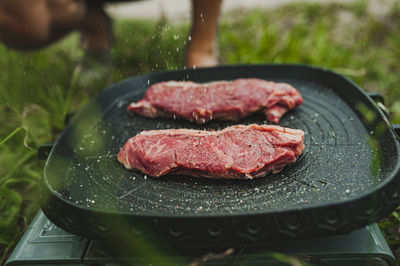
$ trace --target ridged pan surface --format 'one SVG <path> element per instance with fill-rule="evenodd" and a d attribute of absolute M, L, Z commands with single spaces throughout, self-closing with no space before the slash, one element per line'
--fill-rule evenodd
<path fill-rule="evenodd" d="M 378 127 L 380 119 L 367 97 L 349 81 L 331 72 L 300 66 L 250 66 L 228 67 L 158 73 L 128 79 L 103 92 L 78 113 L 58 140 L 46 164 L 44 182 L 58 198 L 74 207 L 108 213 L 118 213 L 123 215 L 168 217 L 229 216 L 280 212 L 285 210 L 311 208 L 344 202 L 368 194 L 394 173 L 398 163 L 398 145 L 388 127 Z M 166 176 L 158 178 L 151 178 L 139 172 L 127 171 L 117 160 L 117 154 L 126 140 L 144 130 L 186 128 L 212 130 L 221 129 L 234 124 L 269 124 L 263 114 L 254 114 L 237 122 L 211 122 L 204 125 L 196 125 L 184 120 L 161 118 L 152 119 L 129 113 L 126 109 L 128 104 L 143 97 L 149 85 L 164 80 L 192 80 L 198 82 L 204 82 L 254 77 L 279 82 L 286 82 L 298 89 L 304 99 L 303 104 L 283 117 L 280 122 L 280 126 L 301 129 L 305 132 L 305 150 L 297 162 L 284 168 L 282 172 L 251 180 L 225 180 L 197 178 L 186 176 Z"/>

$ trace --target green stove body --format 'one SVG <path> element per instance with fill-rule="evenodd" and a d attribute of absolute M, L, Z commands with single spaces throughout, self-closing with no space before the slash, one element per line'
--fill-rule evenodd
<path fill-rule="evenodd" d="M 124 258 L 116 257 L 109 253 L 102 242 L 98 240 L 92 240 L 68 233 L 56 226 L 40 211 L 35 218 L 7 261 L 5 266 L 20 265 L 117 265 L 121 264 L 136 265 L 151 265 L 156 261 L 161 265 L 204 265 L 239 265 L 287 265 L 294 262 L 306 262 L 312 265 L 396 265 L 395 259 L 377 224 L 370 225 L 343 235 L 336 235 L 304 240 L 288 240 L 276 242 L 269 246 L 245 247 L 225 252 L 225 255 L 214 251 L 193 251 L 189 254 L 185 253 L 162 258 L 148 258 L 140 254 L 131 254 Z"/>

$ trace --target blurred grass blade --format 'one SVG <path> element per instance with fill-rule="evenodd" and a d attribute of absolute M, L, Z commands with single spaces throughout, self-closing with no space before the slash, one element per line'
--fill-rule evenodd
<path fill-rule="evenodd" d="M 400 215 L 395 211 L 393 213 L 392 211 L 393 218 L 394 216 L 399 223 L 400 223 Z"/>
<path fill-rule="evenodd" d="M 12 249 L 18 242 L 23 232 L 18 232 L 14 237 L 8 244 L 4 251 L 4 252 L 0 258 L 0 265 L 5 265 L 6 260 L 8 255 Z"/>
<path fill-rule="evenodd" d="M 286 263 L 293 266 L 311 266 L 310 264 L 300 260 L 298 258 L 281 253 L 277 252 L 273 252 L 272 251 L 271 256 L 278 261 Z"/>
<path fill-rule="evenodd" d="M 36 151 L 32 150 L 27 152 L 26 153 L 21 155 L 22 156 L 13 166 L 6 176 L 5 176 L 1 179 L 0 180 L 0 185 L 2 185 L 2 183 L 7 181 L 14 173 L 17 169 L 18 169 L 33 156 L 36 155 Z"/>
<path fill-rule="evenodd" d="M 3 186 L 0 189 L 0 244 L 7 244 L 13 239 L 15 231 L 17 233 L 18 226 L 16 222 L 19 215 L 20 209 L 21 209 L 22 199 L 21 195 L 17 192 L 13 190 Z"/>
<path fill-rule="evenodd" d="M 16 129 L 12 131 L 9 135 L 0 142 L 0 146 L 7 142 L 10 139 L 15 135 L 21 130 L 21 127 L 17 127 Z"/>

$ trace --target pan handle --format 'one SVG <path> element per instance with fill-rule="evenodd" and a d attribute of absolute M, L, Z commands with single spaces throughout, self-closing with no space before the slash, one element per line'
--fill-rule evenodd
<path fill-rule="evenodd" d="M 54 143 L 52 143 L 48 142 L 41 145 L 38 149 L 38 158 L 41 160 L 46 160 L 48 157 L 51 151 L 54 146 Z"/>
<path fill-rule="evenodd" d="M 54 146 L 54 143 L 48 142 L 47 142 L 43 144 L 38 148 L 38 158 L 41 160 L 47 160 L 48 157 L 51 151 Z M 64 122 L 66 126 L 68 124 L 74 115 L 76 113 L 70 112 L 66 114 Z"/>
<path fill-rule="evenodd" d="M 68 125 L 71 120 L 75 114 L 75 112 L 68 112 L 65 116 L 64 120 L 64 124 L 67 125 Z"/>
<path fill-rule="evenodd" d="M 385 105 L 384 104 L 384 99 L 382 95 L 378 93 L 374 92 L 367 92 L 367 95 L 372 98 L 372 99 L 382 111 L 383 111 L 386 116 L 387 117 L 388 117 L 389 111 Z"/>
<path fill-rule="evenodd" d="M 388 117 L 389 110 L 388 112 L 388 110 L 384 104 L 384 99 L 382 95 L 378 93 L 374 92 L 367 92 L 367 95 L 373 99 L 381 110 L 385 113 L 386 117 Z M 397 135 L 398 136 L 400 136 L 400 124 L 392 124 L 392 127 Z"/>
<path fill-rule="evenodd" d="M 395 132 L 399 137 L 400 135 L 400 124 L 392 124 L 392 126 Z"/>
<path fill-rule="evenodd" d="M 367 92 L 367 95 L 373 99 L 374 101 L 378 103 L 378 102 L 382 102 L 380 103 L 384 104 L 384 99 L 382 95 L 378 93 L 374 92 Z"/>

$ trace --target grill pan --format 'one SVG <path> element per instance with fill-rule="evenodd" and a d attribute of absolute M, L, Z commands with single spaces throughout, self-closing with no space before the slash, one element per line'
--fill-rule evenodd
<path fill-rule="evenodd" d="M 284 238 L 304 238 L 348 232 L 387 216 L 399 203 L 399 145 L 397 135 L 383 113 L 369 96 L 345 77 L 323 69 L 301 65 L 244 65 L 155 73 L 129 78 L 103 91 L 76 114 L 55 143 L 46 162 L 41 188 L 41 207 L 48 218 L 58 226 L 72 233 L 92 238 L 105 238 L 125 234 L 145 238 L 160 236 L 177 246 L 189 247 L 239 245 L 264 242 Z M 254 114 L 237 122 L 213 121 L 204 125 L 196 125 L 186 121 L 163 118 L 151 119 L 130 113 L 126 109 L 127 105 L 142 98 L 149 85 L 166 80 L 189 80 L 200 82 L 253 77 L 279 82 L 286 82 L 298 89 L 304 99 L 304 103 L 281 119 L 280 125 L 305 130 L 305 147 L 303 154 L 295 164 L 286 167 L 281 173 L 252 180 L 215 180 L 195 178 L 184 176 L 167 176 L 155 179 L 136 172 L 126 171 L 115 157 L 125 141 L 143 130 L 176 128 L 221 129 L 234 124 L 269 124 L 263 114 Z"/>

